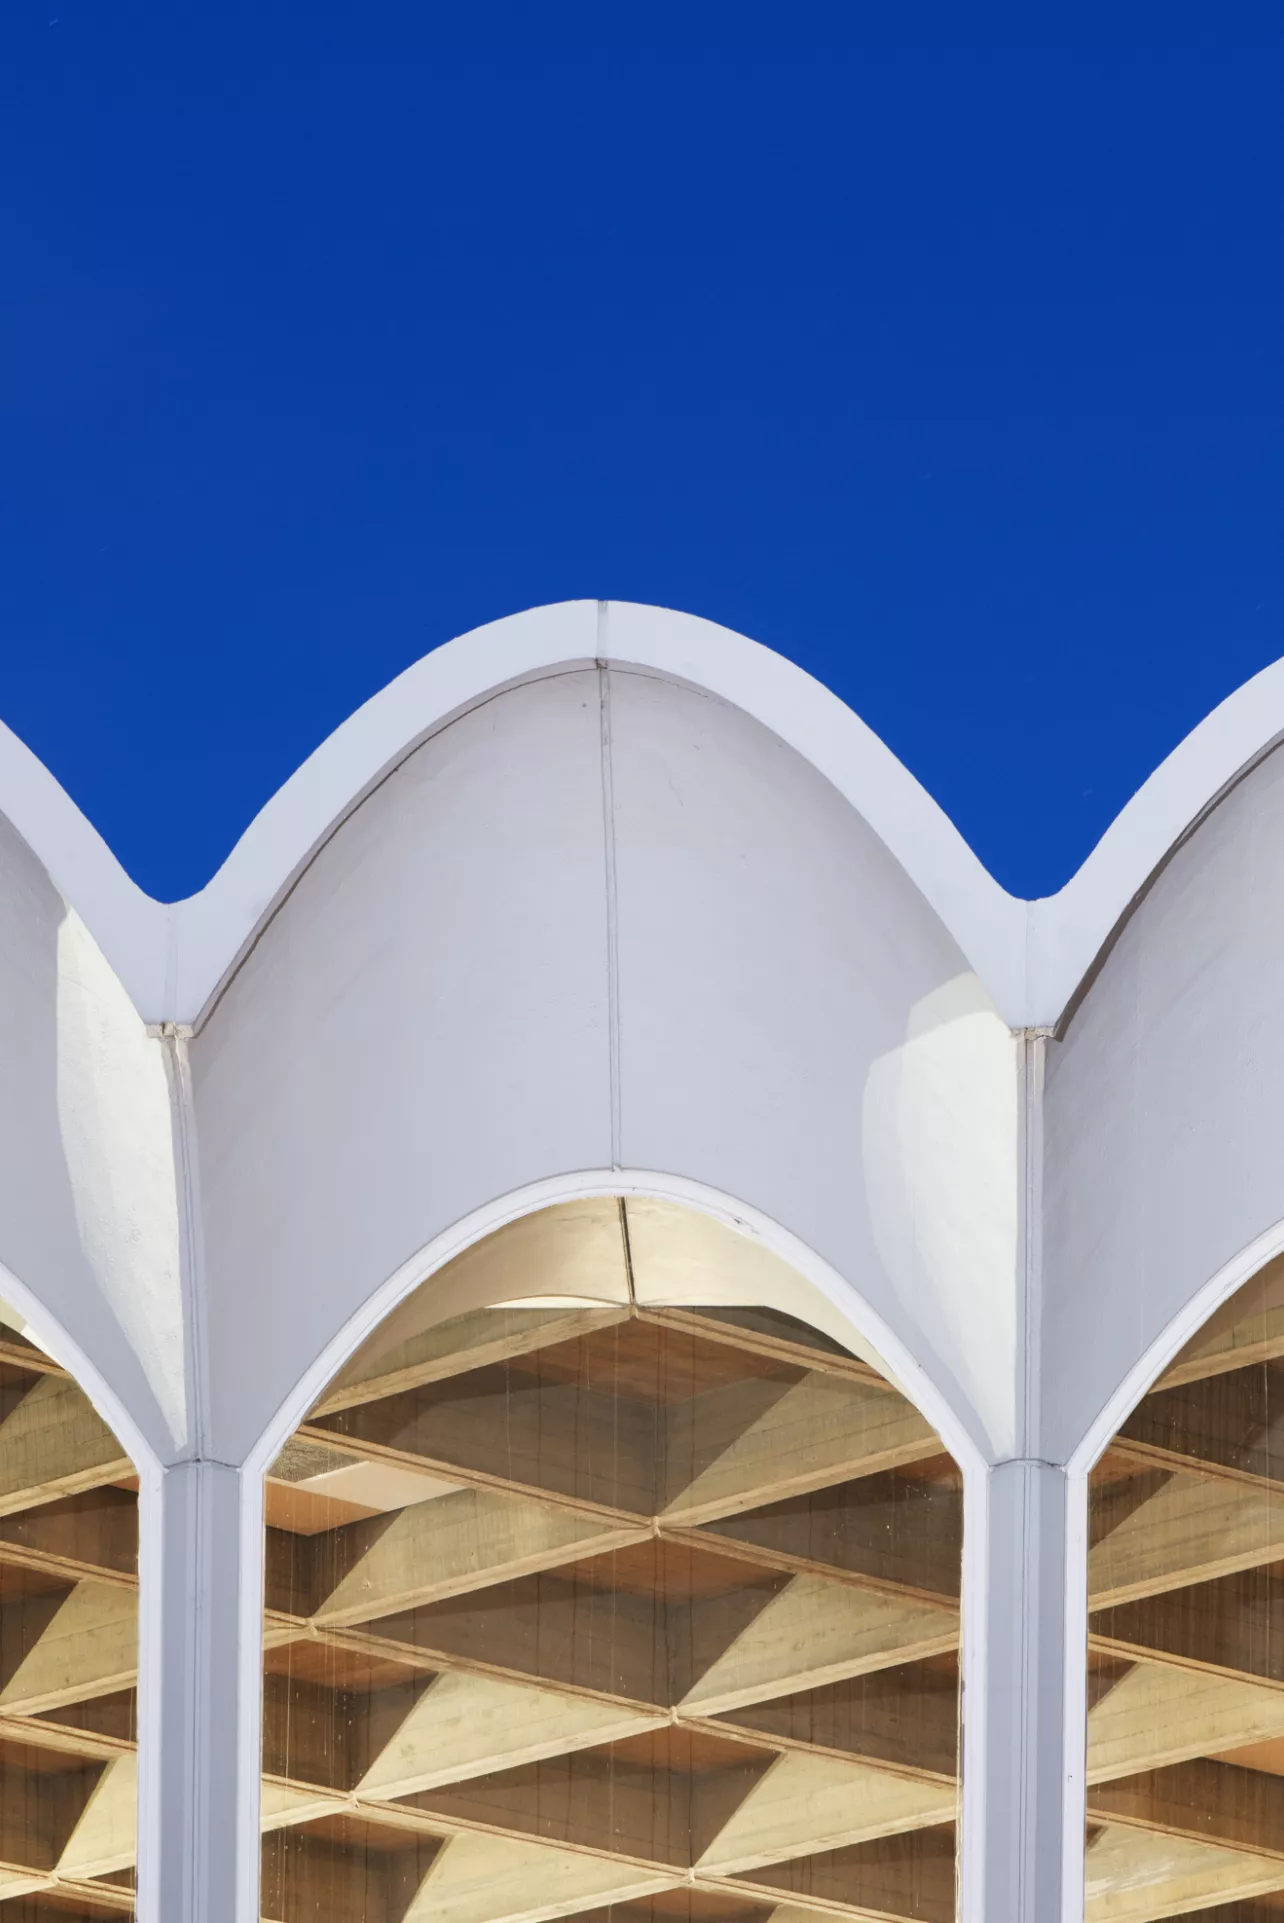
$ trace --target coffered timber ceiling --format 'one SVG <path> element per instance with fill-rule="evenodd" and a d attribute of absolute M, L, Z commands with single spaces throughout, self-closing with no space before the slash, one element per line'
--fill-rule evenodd
<path fill-rule="evenodd" d="M 135 1701 L 138 1638 L 137 1501 L 133 1464 L 67 1374 L 16 1329 L 0 1326 L 0 1915 L 9 1923 L 61 1923 L 133 1915 L 137 1808 Z"/>
<path fill-rule="evenodd" d="M 961 1482 L 937 1435 L 873 1367 L 778 1308 L 734 1310 L 735 1276 L 705 1282 L 722 1307 L 667 1304 L 630 1223 L 664 1219 L 666 1262 L 679 1268 L 684 1219 L 698 1248 L 708 1230 L 676 1208 L 630 1202 L 510 1231 L 467 1256 L 469 1289 L 492 1262 L 491 1292 L 509 1303 L 430 1323 L 431 1284 L 325 1394 L 276 1467 L 268 1586 L 265 1914 L 312 1878 L 382 1860 L 384 1915 L 486 1923 L 615 1909 L 622 1916 L 948 1918 L 953 1917 Z M 1262 1917 L 1284 1884 L 1284 1781 L 1258 1772 L 1245 1804 L 1243 1746 L 1284 1738 L 1284 1654 L 1264 1635 L 1255 1584 L 1276 1584 L 1284 1526 L 1270 1476 L 1143 1433 L 1145 1409 L 1103 1462 L 1092 1501 L 1089 1923 L 1140 1923 L 1253 1898 Z M 1238 1364 L 1284 1353 L 1284 1270 L 1265 1274 L 1237 1317 L 1217 1317 L 1165 1380 L 1187 1391 Z M 1238 1641 L 1229 1649 L 1224 1605 L 1202 1625 L 1197 1598 L 1226 1582 L 1245 1590 Z M 409 1476 L 426 1478 L 421 1502 L 396 1479 Z M 444 1271 L 438 1303 L 462 1282 Z"/>
<path fill-rule="evenodd" d="M 270 1494 L 266 1675 L 264 1916 L 310 1915 L 308 1891 L 361 1888 L 368 1918 L 490 1923 L 568 1915 L 630 1919 L 953 1915 L 958 1711 L 957 1646 L 962 1513 L 959 1475 L 930 1426 L 875 1369 L 776 1304 L 807 1298 L 806 1285 L 748 1240 L 666 1204 L 599 1201 L 531 1217 L 471 1251 L 402 1307 L 326 1393 L 275 1466 Z"/>
<path fill-rule="evenodd" d="M 1195 1914 L 1228 1923 L 1256 1923 L 1284 1915 L 1284 1474 L 1280 1421 L 1284 1405 L 1284 1260 L 1268 1265 L 1210 1319 L 1130 1417 L 1094 1472 L 1090 1495 L 1088 1916 L 1146 1919 Z"/>
<path fill-rule="evenodd" d="M 496 1923 L 560 1915 L 796 1922 L 819 1916 L 946 1919 L 953 1915 L 961 1492 L 957 1473 L 927 1423 L 865 1363 L 777 1309 L 641 1304 L 623 1236 L 631 1206 L 607 1203 L 514 1231 L 432 1282 L 360 1351 L 274 1465 L 268 1488 L 263 1915 L 277 1923 L 325 1918 Z M 1093 1478 L 1091 1563 L 1088 1918 L 1119 1923 L 1193 1914 L 1247 1923 L 1284 1915 L 1284 1511 L 1273 1409 L 1284 1340 L 1284 1263 L 1275 1263 L 1208 1324 L 1130 1419 Z M 0 1344 L 0 1911 L 18 1922 L 129 1914 L 135 1846 L 136 1514 L 132 1464 L 64 1371 L 14 1330 Z M 487 1262 L 506 1302 L 429 1323 L 426 1307 L 476 1283 Z"/>

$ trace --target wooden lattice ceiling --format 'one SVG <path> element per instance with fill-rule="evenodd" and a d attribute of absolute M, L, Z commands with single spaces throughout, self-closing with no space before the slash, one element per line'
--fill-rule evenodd
<path fill-rule="evenodd" d="M 0 1914 L 7 1923 L 72 1923 L 132 1915 L 136 1845 L 137 1505 L 133 1467 L 115 1438 L 65 1372 L 14 1330 L 4 1328 L 0 1342 Z"/>
<path fill-rule="evenodd" d="M 1092 1476 L 1090 1509 L 1090 1569 L 1088 1918 L 1126 1923 L 1190 1914 L 1221 1923 L 1277 1923 L 1284 1915 L 1284 1375 L 1284 1263 L 1262 1271 L 1209 1322 L 1129 1419 Z"/>
<path fill-rule="evenodd" d="M 268 1487 L 263 1915 L 274 1923 L 487 1923 L 575 1914 L 592 1923 L 803 1923 L 816 1916 L 945 1919 L 953 1916 L 960 1486 L 933 1432 L 871 1368 L 779 1312 L 653 1308 L 625 1298 L 607 1305 L 486 1308 L 419 1332 L 404 1317 L 328 1393 L 277 1465 Z M 1275 1414 L 1284 1346 L 1284 1268 L 1273 1267 L 1216 1318 L 1133 1415 L 1094 1476 L 1090 1567 L 1088 1916 L 1092 1923 L 1143 1923 L 1184 1914 L 1241 1923 L 1284 1918 L 1284 1506 Z M 136 1810 L 137 1516 L 131 1464 L 65 1372 L 10 1330 L 0 1342 L 0 1914 L 14 1923 L 85 1923 L 132 1912 Z"/>
<path fill-rule="evenodd" d="M 558 1915 L 741 1922 L 822 1915 L 952 1918 L 954 1909 L 961 1491 L 958 1474 L 928 1423 L 870 1367 L 783 1312 L 649 1308 L 626 1297 L 610 1304 L 485 1307 L 424 1331 L 402 1314 L 396 1343 L 360 1357 L 283 1452 L 271 1485 L 266 1670 L 264 1917 L 362 1918 L 362 1923 L 528 1923 Z"/>

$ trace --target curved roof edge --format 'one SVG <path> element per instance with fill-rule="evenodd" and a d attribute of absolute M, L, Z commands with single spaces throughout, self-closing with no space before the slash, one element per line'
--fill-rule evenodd
<path fill-rule="evenodd" d="M 196 1023 L 313 853 L 372 788 L 428 736 L 504 687 L 599 660 L 652 671 L 704 690 L 749 713 L 817 768 L 868 822 L 941 919 L 1011 1027 L 1055 1027 L 1121 919 L 1164 858 L 1228 785 L 1284 736 L 1284 661 L 1267 668 L 1220 704 L 1149 777 L 1061 893 L 1030 904 L 1004 892 L 933 799 L 878 737 L 824 685 L 777 653 L 702 618 L 632 603 L 580 601 L 542 607 L 501 619 L 443 645 L 414 664 L 342 723 L 268 801 L 203 891 L 168 908 L 142 892 L 44 765 L 0 723 L 0 807 L 86 924 L 147 1022 Z"/>
<path fill-rule="evenodd" d="M 1032 903 L 1027 1026 L 1056 1026 L 1131 907 L 1169 855 L 1224 793 L 1284 738 L 1284 662 L 1272 663 L 1230 694 L 1192 729 L 1125 804 L 1079 869 L 1058 894 Z"/>
<path fill-rule="evenodd" d="M 81 918 L 140 1011 L 163 1003 L 167 960 L 167 907 L 147 895 L 128 875 L 107 844 L 49 770 L 16 734 L 0 721 L 0 811 L 41 864 L 57 890 Z"/>
<path fill-rule="evenodd" d="M 178 968 L 169 1020 L 196 1021 L 269 910 L 339 820 L 411 750 L 453 717 L 505 686 L 597 660 L 654 671 L 698 687 L 749 713 L 804 756 L 839 789 L 880 836 L 943 920 L 1000 1007 L 1019 999 L 1026 908 L 998 886 L 936 803 L 873 732 L 831 692 L 795 665 L 759 644 L 697 617 L 631 603 L 580 601 L 540 608 L 495 622 L 436 649 L 381 690 L 331 735 L 264 806 L 206 889 L 175 907 Z"/>

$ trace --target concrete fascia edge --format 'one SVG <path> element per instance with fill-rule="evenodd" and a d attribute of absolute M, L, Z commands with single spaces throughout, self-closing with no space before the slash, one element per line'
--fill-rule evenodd
<path fill-rule="evenodd" d="M 1001 888 L 925 788 L 854 712 L 804 670 L 758 643 L 699 617 L 633 603 L 582 601 L 540 607 L 490 623 L 426 654 L 343 722 L 266 803 L 205 889 L 168 907 L 140 890 L 58 782 L 22 742 L 0 723 L 0 808 L 83 920 L 147 1023 L 194 1025 L 318 846 L 384 776 L 437 729 L 502 688 L 598 660 L 648 670 L 703 690 L 752 716 L 812 764 L 865 819 L 936 913 L 1011 1028 L 1054 1028 L 1111 933 L 1167 854 L 1222 791 L 1284 735 L 1284 661 L 1274 663 L 1228 697 L 1187 736 L 1127 803 L 1078 872 L 1057 895 L 1026 903 Z"/>

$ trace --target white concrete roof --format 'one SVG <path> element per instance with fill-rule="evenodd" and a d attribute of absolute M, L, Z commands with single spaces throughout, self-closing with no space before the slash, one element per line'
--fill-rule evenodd
<path fill-rule="evenodd" d="M 205 890 L 169 907 L 145 897 L 37 759 L 0 731 L 0 1297 L 79 1379 L 142 1472 L 142 1863 L 162 1861 L 141 1914 L 210 1917 L 255 1914 L 263 1470 L 333 1372 L 394 1306 L 487 1232 L 547 1204 L 606 1194 L 649 1197 L 698 1209 L 796 1270 L 813 1319 L 889 1367 L 961 1464 L 967 1500 L 963 1916 L 1080 1916 L 1087 1469 L 1130 1407 L 1207 1314 L 1284 1246 L 1284 756 L 1284 663 L 1268 669 L 1220 706 L 1154 773 L 1059 895 L 1029 904 L 1001 890 L 923 788 L 850 710 L 793 664 L 707 621 L 632 604 L 576 602 L 514 616 L 436 650 L 356 712 L 271 799 Z"/>
<path fill-rule="evenodd" d="M 534 609 L 490 624 L 435 650 L 404 672 L 346 720 L 269 800 L 205 889 L 168 907 L 143 894 L 55 779 L 12 733 L 0 726 L 0 807 L 88 927 L 146 1021 L 194 1024 L 293 878 L 360 799 L 425 738 L 499 689 L 595 659 L 650 670 L 708 691 L 759 720 L 820 771 L 868 822 L 940 917 L 1011 1028 L 1055 1027 L 1113 930 L 1165 857 L 1217 797 L 1284 735 L 1284 662 L 1272 664 L 1226 699 L 1169 755 L 1121 812 L 1081 868 L 1058 894 L 1030 904 L 1002 890 L 929 794 L 859 717 L 806 672 L 755 642 L 698 617 L 629 603 L 580 601 Z"/>

